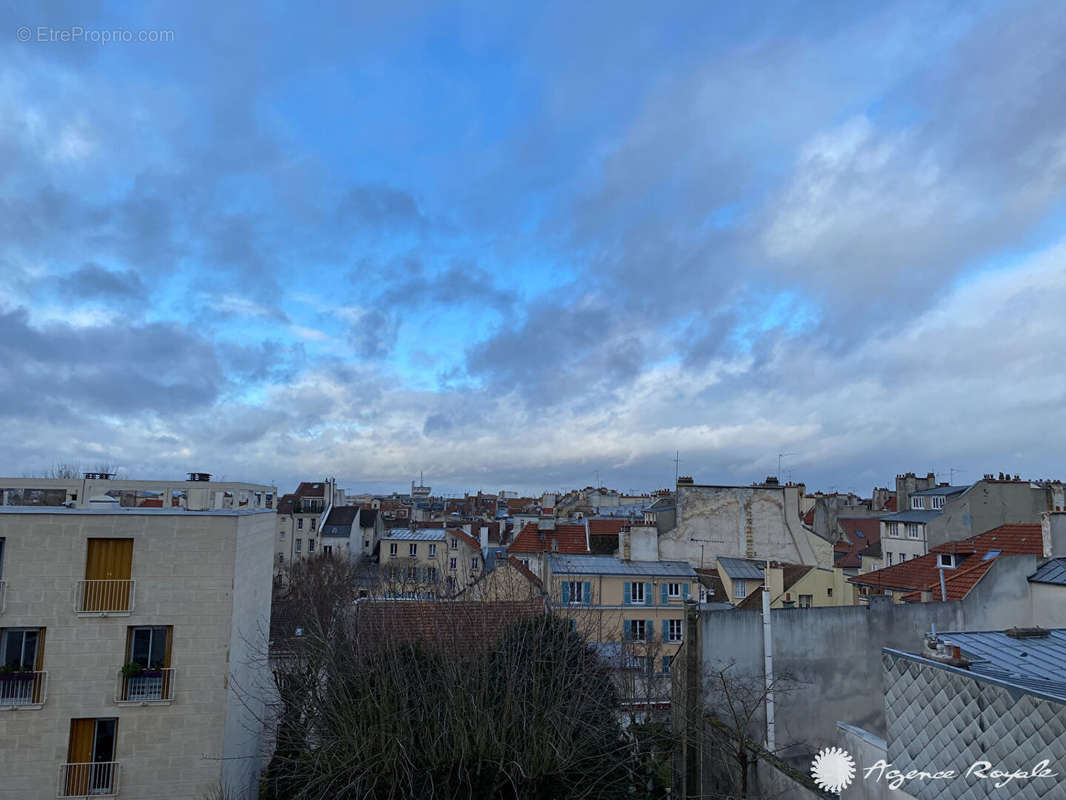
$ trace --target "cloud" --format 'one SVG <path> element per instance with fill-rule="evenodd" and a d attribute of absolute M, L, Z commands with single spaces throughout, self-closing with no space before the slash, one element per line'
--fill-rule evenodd
<path fill-rule="evenodd" d="M 131 270 L 113 271 L 105 269 L 95 264 L 89 263 L 68 274 L 62 281 L 63 290 L 70 296 L 82 298 L 114 299 L 124 301 L 140 299 L 146 295 L 146 287 L 138 274 Z"/>

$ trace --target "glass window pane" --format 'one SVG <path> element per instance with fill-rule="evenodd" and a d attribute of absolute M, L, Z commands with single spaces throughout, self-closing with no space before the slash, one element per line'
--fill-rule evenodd
<path fill-rule="evenodd" d="M 21 662 L 22 637 L 22 633 L 19 631 L 5 631 L 3 635 L 3 664 L 14 668 Z"/>
<path fill-rule="evenodd" d="M 152 629 L 152 639 L 150 655 L 150 664 L 162 666 L 165 657 L 166 639 L 166 627 L 157 627 Z"/>
<path fill-rule="evenodd" d="M 132 649 L 130 661 L 146 666 L 149 661 L 151 641 L 151 628 L 134 628 L 131 646 Z"/>
<path fill-rule="evenodd" d="M 29 670 L 33 670 L 36 665 L 36 656 L 39 632 L 35 630 L 23 632 L 23 638 L 24 642 L 23 646 L 21 668 Z"/>

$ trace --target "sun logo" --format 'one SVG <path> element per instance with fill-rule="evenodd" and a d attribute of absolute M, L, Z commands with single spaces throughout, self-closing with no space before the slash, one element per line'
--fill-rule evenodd
<path fill-rule="evenodd" d="M 855 775 L 855 768 L 854 761 L 846 750 L 835 747 L 827 747 L 818 752 L 812 762 L 811 769 L 811 774 L 816 784 L 822 789 L 831 793 L 838 794 L 851 783 Z"/>

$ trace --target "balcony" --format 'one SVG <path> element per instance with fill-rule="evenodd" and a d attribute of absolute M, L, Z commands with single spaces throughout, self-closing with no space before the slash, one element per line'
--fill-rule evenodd
<path fill-rule="evenodd" d="M 135 580 L 82 580 L 75 583 L 73 603 L 75 612 L 82 615 L 92 616 L 129 615 L 134 608 L 135 596 Z"/>
<path fill-rule="evenodd" d="M 45 703 L 47 692 L 47 679 L 48 673 L 44 671 L 28 671 L 26 672 L 10 672 L 0 675 L 0 711 L 18 708 L 39 708 Z"/>
<path fill-rule="evenodd" d="M 105 762 L 67 763 L 60 765 L 57 786 L 57 798 L 109 797 L 118 795 L 120 762 Z"/>
<path fill-rule="evenodd" d="M 118 671 L 115 702 L 119 705 L 168 705 L 174 700 L 175 670 L 171 668 L 153 670 L 144 670 L 138 675 L 124 675 L 122 671 Z"/>

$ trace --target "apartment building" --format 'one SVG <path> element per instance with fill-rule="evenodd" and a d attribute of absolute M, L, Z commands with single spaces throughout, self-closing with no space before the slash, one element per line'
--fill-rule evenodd
<path fill-rule="evenodd" d="M 479 542 L 461 530 L 432 528 L 420 529 L 395 528 L 387 530 L 381 540 L 380 557 L 380 578 L 383 592 L 389 595 L 409 597 L 438 596 L 452 596 L 476 581 L 484 572 L 483 554 Z"/>
<path fill-rule="evenodd" d="M 87 507 L 0 506 L 0 574 L 3 590 L 0 623 L 0 798 L 27 800 L 97 796 L 168 800 L 198 800 L 225 787 L 232 797 L 255 797 L 259 775 L 264 697 L 271 681 L 264 657 L 270 613 L 275 511 L 264 504 L 197 510 L 172 505 Z M 166 489 L 184 493 L 191 488 L 180 483 Z M 244 485 L 242 492 L 270 488 Z M 195 487 L 214 495 L 216 486 Z"/>
<path fill-rule="evenodd" d="M 561 613 L 570 618 L 575 629 L 593 643 L 629 643 L 626 664 L 632 663 L 641 671 L 668 673 L 672 659 L 684 638 L 683 623 L 685 599 L 698 597 L 699 586 L 696 572 L 687 562 L 647 561 L 628 561 L 611 556 L 585 555 L 552 555 L 546 559 L 550 577 L 546 582 L 553 602 Z"/>

